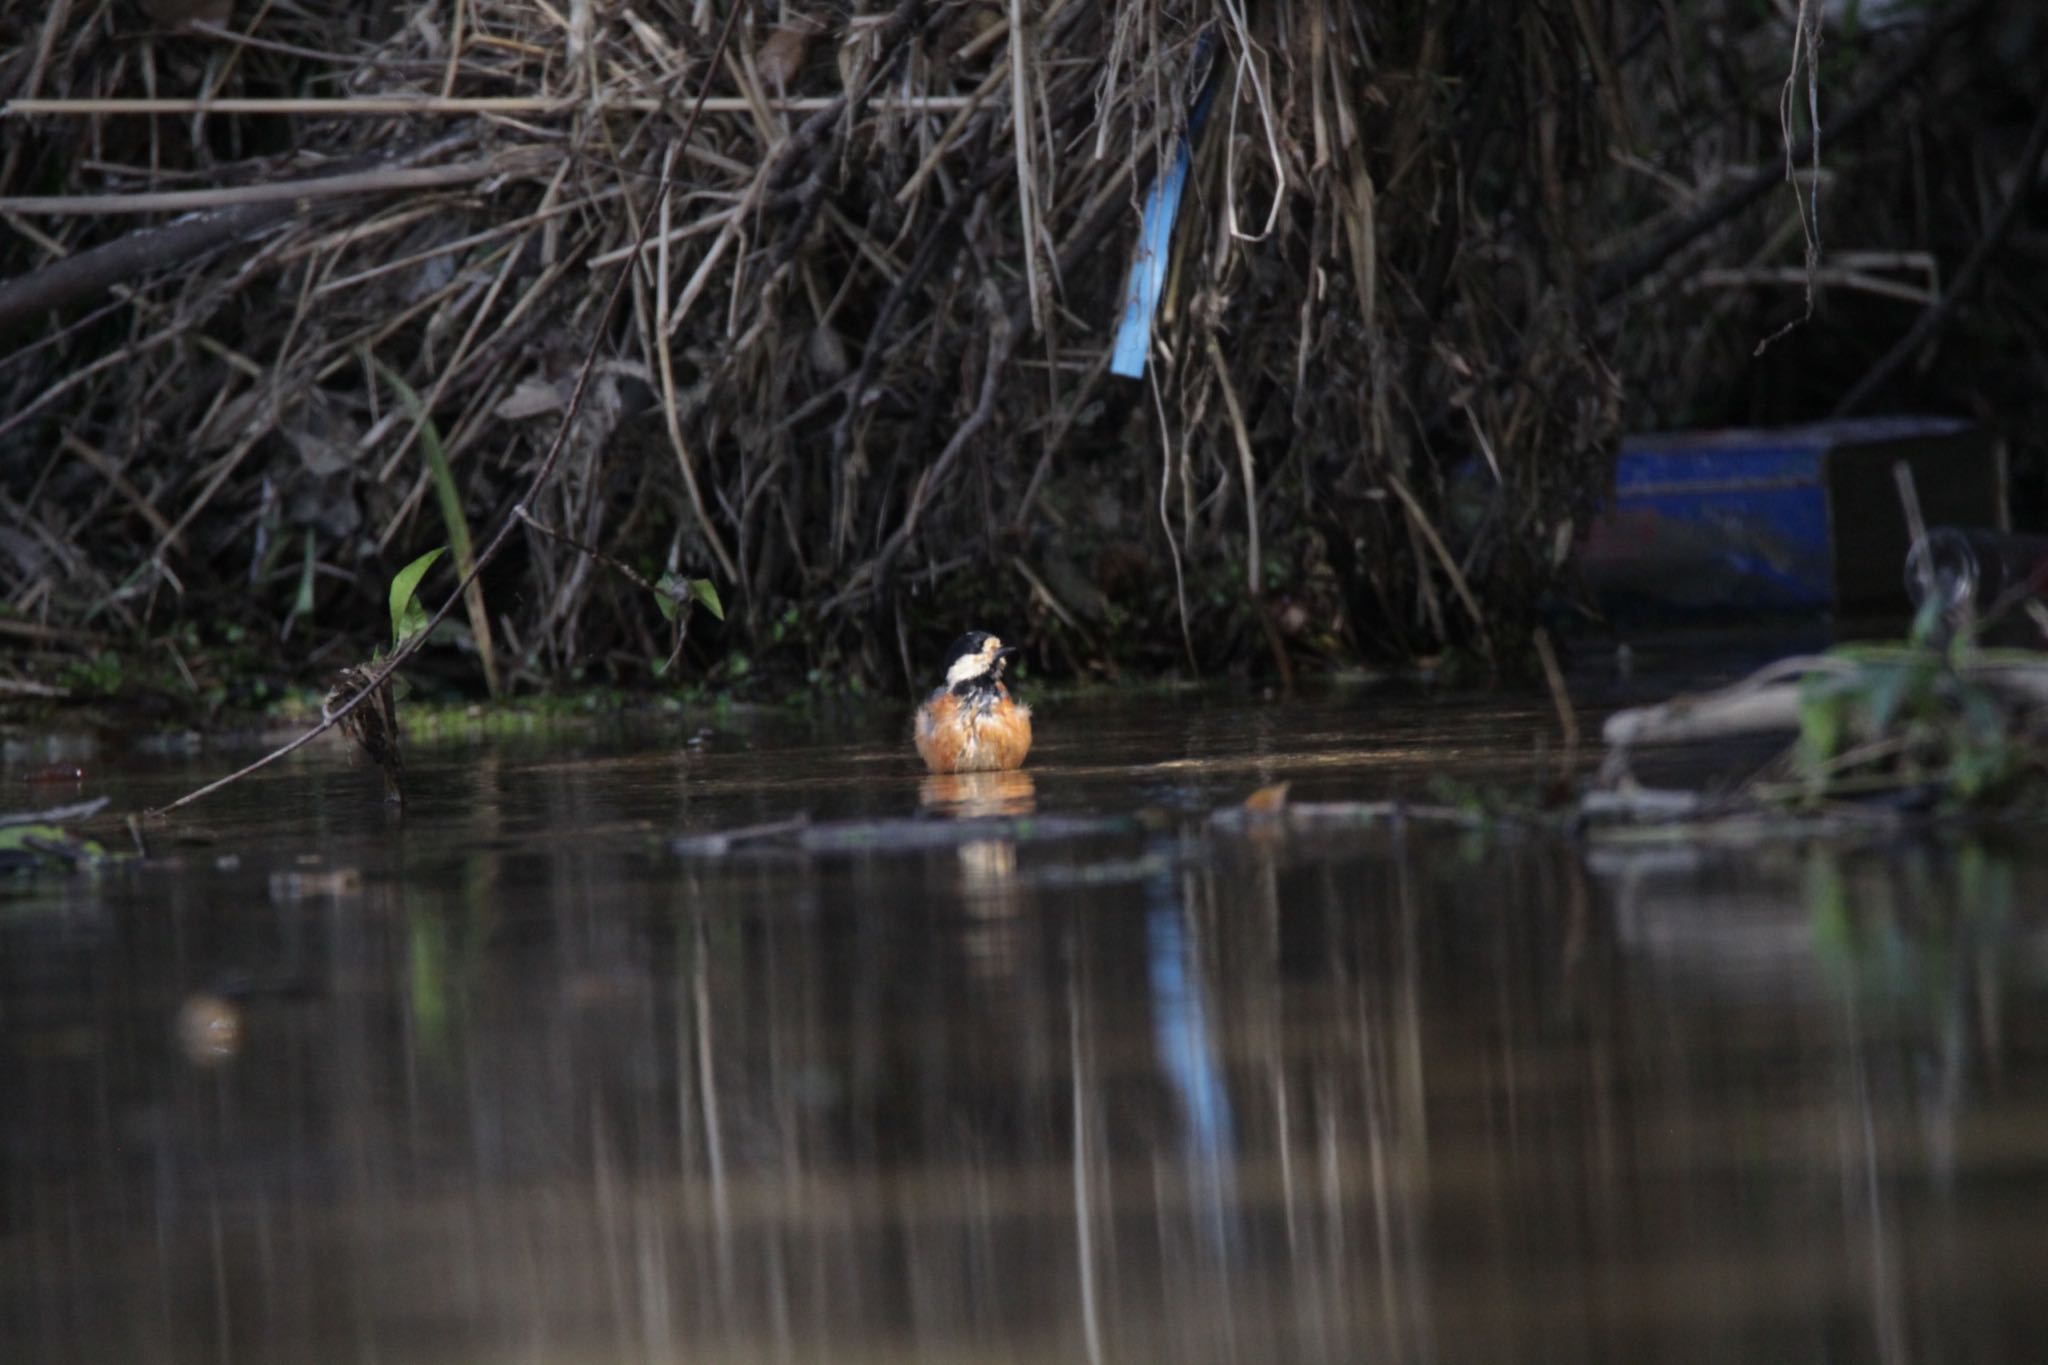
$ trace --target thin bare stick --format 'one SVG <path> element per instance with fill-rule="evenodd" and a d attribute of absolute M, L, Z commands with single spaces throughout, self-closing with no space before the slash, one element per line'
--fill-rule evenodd
<path fill-rule="evenodd" d="M 1745 288 L 1761 286 L 1832 287 L 1922 305 L 1932 304 L 1936 296 L 1927 288 L 1893 281 L 1861 271 L 1842 268 L 1822 267 L 1809 271 L 1802 267 L 1717 268 L 1702 270 L 1688 280 L 1684 288 L 1690 293 L 1709 288 Z"/>
<path fill-rule="evenodd" d="M 1013 140 L 1018 188 L 1018 210 L 1031 319 L 1034 333 L 1045 330 L 1038 263 L 1040 248 L 1032 154 L 1033 136 L 1030 120 L 1032 106 L 1028 90 L 1029 33 L 1024 22 L 1021 0 L 1009 0 L 1010 58 Z"/>
<path fill-rule="evenodd" d="M 339 196 L 442 187 L 473 182 L 498 175 L 529 173 L 560 159 L 560 153 L 551 149 L 522 148 L 501 155 L 449 166 L 374 170 L 316 179 L 191 190 L 106 195 L 18 196 L 0 198 L 0 212 L 63 216 L 202 211 L 241 205 L 292 202 Z"/>
<path fill-rule="evenodd" d="M 1186 597 L 1184 569 L 1179 545 L 1174 536 L 1168 508 L 1168 496 L 1172 472 L 1172 430 L 1167 417 L 1159 375 L 1160 365 L 1149 365 L 1146 378 L 1160 432 L 1161 448 L 1160 481 L 1157 514 L 1169 551 L 1175 577 L 1176 599 L 1183 642 L 1191 673 L 1198 677 L 1200 670 L 1194 647 Z"/>
<path fill-rule="evenodd" d="M 659 595 L 662 589 L 629 566 L 604 552 L 539 520 L 522 504 L 513 509 L 514 515 L 534 531 L 564 544 L 619 574 L 640 589 Z"/>
<path fill-rule="evenodd" d="M 1919 545 L 1925 543 L 1926 527 L 1911 466 L 1904 460 L 1894 461 L 1892 469 L 1912 544 Z"/>
<path fill-rule="evenodd" d="M 722 254 L 738 237 L 744 219 L 757 200 L 762 177 L 757 175 L 745 199 L 725 216 L 724 227 L 672 309 L 669 300 L 669 204 L 665 198 L 658 216 L 657 255 L 653 273 L 656 306 L 653 329 L 656 346 L 656 371 L 661 388 L 664 425 L 701 532 L 730 583 L 740 578 L 737 563 L 725 546 L 710 515 L 696 471 L 696 462 L 681 426 L 680 402 L 675 383 L 671 333 L 690 309 Z M 641 251 L 638 245 L 629 254 L 626 269 L 634 269 Z M 664 180 L 671 174 L 673 152 L 663 162 Z"/>
<path fill-rule="evenodd" d="M 897 192 L 894 200 L 900 205 L 907 205 L 914 201 L 923 188 L 926 181 L 938 168 L 944 157 L 965 130 L 972 115 L 993 92 L 1009 78 L 1007 60 L 993 68 L 936 140 L 917 169 Z"/>
<path fill-rule="evenodd" d="M 102 476 L 113 489 L 154 529 L 168 542 L 174 539 L 169 523 L 150 499 L 126 477 L 121 467 L 102 451 L 72 433 L 66 433 L 61 439 L 61 445 L 77 456 Z"/>
<path fill-rule="evenodd" d="M 1580 740 L 1580 730 L 1563 671 L 1547 630 L 1540 626 L 1534 630 L 1532 639 L 1560 725 L 1567 758 L 1577 751 Z"/>
<path fill-rule="evenodd" d="M 1385 480 L 1387 485 L 1407 511 L 1411 527 L 1422 539 L 1443 566 L 1455 593 L 1470 616 L 1479 635 L 1482 651 L 1490 661 L 1493 657 L 1492 646 L 1486 627 L 1486 619 L 1462 571 L 1424 512 L 1418 501 L 1402 480 L 1390 473 Z"/>
<path fill-rule="evenodd" d="M 415 116 L 467 117 L 481 114 L 540 115 L 582 112 L 595 116 L 610 113 L 660 113 L 669 102 L 648 96 L 587 101 L 572 97 L 503 96 L 487 97 L 357 96 L 353 97 L 249 98 L 16 99 L 0 106 L 0 117 L 77 117 L 199 114 L 374 117 Z M 968 106 L 973 96 L 887 96 L 874 101 L 882 110 L 912 113 L 949 113 Z M 828 109 L 845 97 L 795 96 L 765 100 L 770 111 L 807 113 Z M 755 104 L 741 95 L 705 98 L 700 112 L 720 115 L 753 113 Z"/>
<path fill-rule="evenodd" d="M 1221 349 L 1212 330 L 1206 335 L 1207 346 L 1223 395 L 1230 424 L 1239 455 L 1240 471 L 1245 493 L 1248 536 L 1247 591 L 1255 601 L 1262 593 L 1262 560 L 1254 458 L 1246 422 Z"/>
<path fill-rule="evenodd" d="M 91 817 L 107 805 L 111 797 L 98 797 L 80 803 L 34 811 L 0 814 L 0 827 L 13 827 L 26 824 L 39 824 L 56 823 L 67 820 L 79 820 Z"/>

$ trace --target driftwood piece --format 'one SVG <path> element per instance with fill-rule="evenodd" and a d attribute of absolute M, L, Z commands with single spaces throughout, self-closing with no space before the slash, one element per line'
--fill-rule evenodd
<path fill-rule="evenodd" d="M 1798 681 L 1813 672 L 1840 672 L 1856 667 L 1848 660 L 1830 656 L 1797 656 L 1771 663 L 1741 681 L 1713 692 L 1680 696 L 1664 703 L 1616 711 L 1603 725 L 1603 741 L 1613 749 L 1640 743 L 1673 743 L 1797 729 L 1798 723 Z"/>
<path fill-rule="evenodd" d="M 1609 717 L 1603 728 L 1603 737 L 1609 746 L 1622 747 L 1643 743 L 1678 743 L 1798 729 L 1798 683 L 1786 683 L 1677 698 L 1669 702 L 1626 710 Z"/>
<path fill-rule="evenodd" d="M 1713 692 L 1678 697 L 1666 702 L 1618 711 L 1603 725 L 1603 739 L 1611 748 L 1622 749 L 1640 743 L 1673 743 L 1798 730 L 1800 723 L 1800 686 L 1804 679 L 1815 674 L 1852 672 L 1866 664 L 1847 655 L 1799 656 L 1775 662 L 1737 683 Z M 2048 659 L 1991 653 L 1964 659 L 1953 666 L 1958 680 L 1986 689 L 2005 704 L 2020 708 L 2048 706 Z"/>

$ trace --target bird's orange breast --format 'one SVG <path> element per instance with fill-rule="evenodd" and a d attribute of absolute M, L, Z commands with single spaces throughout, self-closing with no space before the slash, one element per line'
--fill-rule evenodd
<path fill-rule="evenodd" d="M 942 689 L 920 706 L 916 716 L 914 738 L 917 751 L 932 772 L 945 773 L 1017 769 L 1023 763 L 1032 743 L 1030 709 L 1002 692 L 991 702 L 982 705 L 967 701 L 951 691 Z"/>

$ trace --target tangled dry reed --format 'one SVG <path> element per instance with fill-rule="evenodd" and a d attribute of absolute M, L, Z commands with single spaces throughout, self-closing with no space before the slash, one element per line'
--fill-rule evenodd
<path fill-rule="evenodd" d="M 692 634 L 692 665 L 723 679 L 746 667 L 902 684 L 963 621 L 1001 625 L 1055 671 L 1328 661 L 1465 646 L 1512 651 L 1601 491 L 1629 377 L 1662 396 L 1699 376 L 1696 332 L 1644 345 L 1707 250 L 1760 242 L 1782 253 L 1791 206 L 1710 217 L 1727 171 L 1775 172 L 1775 80 L 1713 116 L 1671 54 L 1706 41 L 1659 6 L 1555 0 L 1506 5 L 1318 0 L 901 0 L 885 9 L 701 0 L 463 0 L 323 9 L 282 0 L 67 0 L 0 21 L 9 114 L 0 125 L 0 320 L 16 347 L 0 364 L 0 630 L 49 647 L 150 639 L 186 674 L 227 638 L 280 637 L 305 666 L 350 663 L 380 627 L 385 581 L 419 550 L 502 524 L 555 434 L 586 351 L 599 359 L 559 467 L 465 615 L 494 686 L 645 673 L 670 647 L 648 593 L 581 546 L 638 570 L 709 576 L 733 611 Z M 1204 80 L 1213 81 L 1145 380 L 1106 373 L 1144 193 L 1177 144 Z M 1642 149 L 1710 116 L 1728 135 L 1681 158 Z M 1760 69 L 1784 39 L 1715 38 Z M 624 308 L 606 315 L 609 282 L 631 264 Z M 1756 339 L 1754 309 L 1713 332 Z M 1872 38 L 1872 68 L 1910 44 Z"/>

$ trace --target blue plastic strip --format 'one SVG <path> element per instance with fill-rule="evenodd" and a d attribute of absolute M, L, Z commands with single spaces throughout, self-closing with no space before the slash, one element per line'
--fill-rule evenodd
<path fill-rule="evenodd" d="M 1199 73 L 1185 133 L 1178 139 L 1170 167 L 1148 190 L 1110 366 L 1113 375 L 1142 378 L 1151 346 L 1153 323 L 1163 290 L 1174 228 L 1192 160 L 1192 138 L 1199 136 L 1213 100 L 1216 83 L 1208 64 L 1213 53 L 1214 34 L 1204 33 L 1190 69 Z"/>
<path fill-rule="evenodd" d="M 1150 348 L 1153 322 L 1164 283 L 1173 229 L 1191 161 L 1191 149 L 1187 136 L 1181 136 L 1168 175 L 1154 183 L 1146 198 L 1137 250 L 1133 260 L 1123 310 L 1110 366 L 1112 374 L 1133 378 L 1142 378 Z"/>

